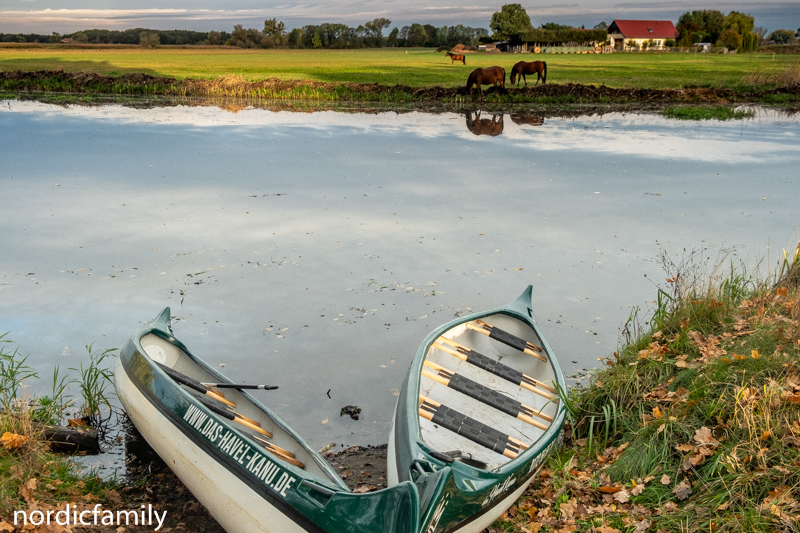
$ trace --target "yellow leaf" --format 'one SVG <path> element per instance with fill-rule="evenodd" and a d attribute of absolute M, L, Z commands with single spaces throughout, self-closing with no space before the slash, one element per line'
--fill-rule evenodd
<path fill-rule="evenodd" d="M 762 439 L 760 440 L 768 440 L 771 435 L 771 432 L 767 430 L 768 431 L 764 431 L 760 438 Z"/>
<path fill-rule="evenodd" d="M 753 359 L 757 359 L 761 357 L 761 356 L 758 351 L 759 350 L 751 350 L 751 354 L 750 354 Z"/>
<path fill-rule="evenodd" d="M 27 443 L 29 437 L 9 432 L 5 432 L 0 438 L 0 442 L 5 448 L 10 450 L 18 448 Z"/>
<path fill-rule="evenodd" d="M 653 410 L 653 416 L 658 419 L 660 419 L 663 415 L 663 414 L 659 408 L 657 407 L 656 406 Z"/>

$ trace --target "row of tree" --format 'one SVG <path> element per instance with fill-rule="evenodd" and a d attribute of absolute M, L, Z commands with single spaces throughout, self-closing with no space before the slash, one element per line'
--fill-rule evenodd
<path fill-rule="evenodd" d="M 683 13 L 680 18 L 676 27 L 680 33 L 677 45 L 687 47 L 695 43 L 708 42 L 743 52 L 755 51 L 760 44 L 771 41 L 781 44 L 793 44 L 800 36 L 800 28 L 796 33 L 791 30 L 776 30 L 769 34 L 767 28 L 756 26 L 754 17 L 734 10 L 725 15 L 717 10 L 696 10 Z"/>
<path fill-rule="evenodd" d="M 140 44 L 144 33 L 150 44 L 177 45 L 192 45 L 205 43 L 208 38 L 209 32 L 199 32 L 187 30 L 154 30 L 142 28 L 134 28 L 120 31 L 99 29 L 85 30 L 69 34 L 60 34 L 54 31 L 51 35 L 41 34 L 0 34 L 0 42 L 39 43 L 59 43 L 66 39 L 72 42 L 88 44 Z M 214 32 L 223 34 L 226 41 L 231 35 L 224 32 Z M 153 42 L 154 38 L 158 42 Z"/>
<path fill-rule="evenodd" d="M 281 47 L 304 48 L 354 48 L 390 46 L 395 47 L 423 47 L 454 46 L 459 43 L 476 45 L 481 39 L 488 39 L 488 30 L 481 28 L 474 28 L 461 25 L 436 27 L 429 24 L 414 24 L 393 29 L 386 36 L 383 32 L 389 28 L 391 21 L 385 18 L 377 18 L 355 28 L 340 23 L 325 23 L 305 26 L 286 31 L 285 24 L 274 19 L 266 20 L 263 30 L 245 28 L 241 25 L 236 25 L 228 40 L 223 41 L 210 33 L 209 44 L 225 44 L 246 48 L 264 48 Z"/>

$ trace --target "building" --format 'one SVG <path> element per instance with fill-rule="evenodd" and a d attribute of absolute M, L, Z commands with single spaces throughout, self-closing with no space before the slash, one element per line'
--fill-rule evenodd
<path fill-rule="evenodd" d="M 645 49 L 658 50 L 663 50 L 667 39 L 677 40 L 679 33 L 671 21 L 631 20 L 614 20 L 608 28 L 608 36 L 611 47 L 618 51 L 627 50 L 641 50 Z"/>

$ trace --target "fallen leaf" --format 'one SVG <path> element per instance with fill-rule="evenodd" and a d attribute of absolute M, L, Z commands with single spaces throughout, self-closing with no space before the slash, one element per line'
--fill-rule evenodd
<path fill-rule="evenodd" d="M 12 532 L 16 529 L 13 526 L 4 520 L 0 522 L 0 532 Z"/>
<path fill-rule="evenodd" d="M 0 438 L 0 442 L 5 448 L 10 450 L 18 448 L 25 444 L 28 440 L 28 436 L 20 435 L 15 433 L 5 432 Z"/>
<path fill-rule="evenodd" d="M 322 420 L 321 423 L 322 424 L 327 424 L 329 420 L 327 417 L 326 419 Z"/>
<path fill-rule="evenodd" d="M 671 479 L 669 475 L 663 474 L 661 479 L 660 481 L 662 485 L 668 485 L 671 483 Z"/>
<path fill-rule="evenodd" d="M 34 499 L 33 494 L 37 486 L 37 480 L 34 478 L 32 478 L 20 486 L 20 494 L 29 505 L 33 503 Z"/>
<path fill-rule="evenodd" d="M 373 485 L 362 485 L 351 491 L 354 493 L 366 493 L 374 490 L 377 488 Z"/>
<path fill-rule="evenodd" d="M 700 444 L 713 446 L 714 447 L 719 446 L 720 443 L 713 437 L 710 429 L 704 426 L 697 430 L 696 430 L 694 438 L 695 441 Z"/>
<path fill-rule="evenodd" d="M 685 478 L 681 483 L 674 488 L 672 492 L 676 495 L 678 499 L 682 501 L 686 499 L 690 496 L 692 492 L 691 487 L 687 480 Z"/>
<path fill-rule="evenodd" d="M 630 494 L 627 490 L 623 488 L 622 490 L 614 494 L 614 500 L 615 500 L 621 503 L 627 503 L 630 499 Z"/>

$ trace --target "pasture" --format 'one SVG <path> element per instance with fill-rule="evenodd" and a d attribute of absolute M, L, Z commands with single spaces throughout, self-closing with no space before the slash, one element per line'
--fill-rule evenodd
<path fill-rule="evenodd" d="M 757 71 L 763 74 L 783 72 L 799 63 L 796 56 L 759 53 L 736 55 L 718 55 L 687 53 L 619 53 L 603 55 L 587 54 L 490 54 L 479 52 L 466 54 L 466 65 L 452 62 L 443 52 L 437 53 L 432 49 L 286 50 L 247 50 L 225 47 L 163 47 L 152 49 L 116 46 L 0 45 L 0 71 L 29 71 L 63 69 L 69 72 L 90 72 L 115 76 L 136 73 L 179 78 L 212 79 L 227 75 L 237 75 L 250 82 L 275 78 L 286 81 L 307 80 L 326 83 L 399 84 L 415 87 L 441 86 L 446 87 L 463 86 L 470 72 L 477 67 L 502 66 L 508 74 L 517 61 L 545 60 L 548 65 L 548 83 L 573 83 L 603 85 L 616 88 L 674 89 L 685 87 L 708 87 L 743 88 L 743 76 Z"/>

